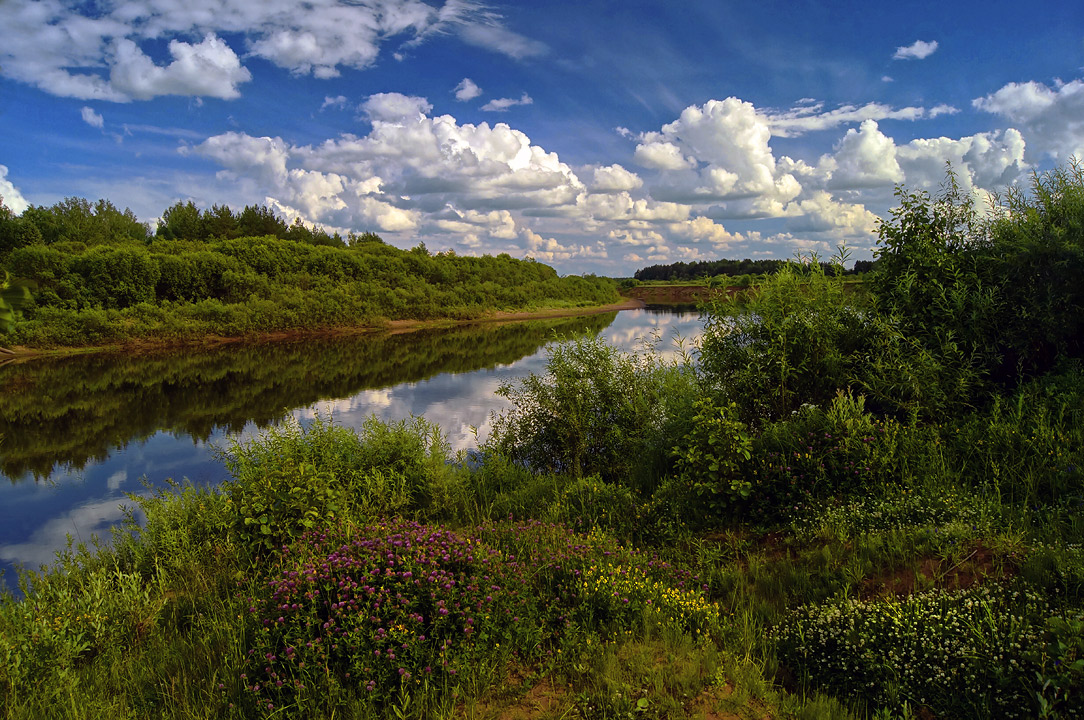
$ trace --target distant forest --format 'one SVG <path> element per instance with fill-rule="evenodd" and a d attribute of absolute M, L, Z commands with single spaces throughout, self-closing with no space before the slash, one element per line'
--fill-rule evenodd
<path fill-rule="evenodd" d="M 747 258 L 742 260 L 723 259 L 712 261 L 679 262 L 670 264 L 649 266 L 636 271 L 633 278 L 640 281 L 668 281 L 695 280 L 723 275 L 733 277 L 745 275 L 767 275 L 775 272 L 785 264 L 782 260 L 752 260 Z M 870 271 L 874 265 L 874 261 L 856 261 L 852 269 L 844 270 L 845 274 L 858 274 Z M 821 263 L 826 272 L 834 272 L 830 263 Z"/>
<path fill-rule="evenodd" d="M 30 207 L 18 217 L 0 202 L 0 285 L 20 287 L 28 290 L 15 312 L 0 306 L 0 345 L 36 347 L 100 345 L 138 340 L 193 341 L 211 335 L 230 336 L 343 327 L 380 327 L 389 320 L 474 319 L 494 311 L 601 305 L 618 300 L 615 282 L 593 276 L 560 277 L 549 265 L 507 256 L 460 257 L 452 251 L 431 254 L 422 243 L 408 251 L 388 245 L 374 232 L 341 235 L 299 223 L 288 224 L 268 207 L 248 206 L 238 213 L 223 205 L 202 211 L 189 201 L 167 208 L 154 234 L 127 209 L 120 211 L 110 201 L 69 198 L 50 207 Z"/>

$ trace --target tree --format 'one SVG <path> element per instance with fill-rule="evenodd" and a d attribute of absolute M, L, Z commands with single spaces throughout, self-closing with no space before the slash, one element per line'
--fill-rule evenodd
<path fill-rule="evenodd" d="M 26 285 L 12 281 L 11 277 L 7 271 L 0 271 L 0 321 L 0 333 L 6 334 L 10 332 L 14 326 L 17 311 L 30 299 L 30 293 Z"/>
<path fill-rule="evenodd" d="M 164 211 L 156 234 L 160 237 L 167 239 L 201 240 L 207 238 L 200 211 L 191 200 L 186 203 L 178 202 Z"/>
<path fill-rule="evenodd" d="M 4 257 L 13 250 L 28 245 L 42 242 L 42 237 L 40 232 L 34 225 L 20 217 L 15 216 L 11 209 L 3 204 L 3 198 L 0 196 L 0 257 Z"/>
<path fill-rule="evenodd" d="M 245 207 L 238 217 L 238 223 L 240 236 L 249 236 L 254 237 L 272 235 L 282 238 L 286 237 L 288 229 L 285 221 L 278 217 L 270 207 L 251 205 Z"/>
<path fill-rule="evenodd" d="M 214 204 L 211 209 L 203 212 L 201 218 L 203 229 L 203 235 L 208 238 L 231 239 L 241 236 L 238 219 L 228 206 Z"/>

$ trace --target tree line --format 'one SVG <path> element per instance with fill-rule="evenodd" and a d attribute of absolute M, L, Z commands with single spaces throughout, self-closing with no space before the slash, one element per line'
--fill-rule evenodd
<path fill-rule="evenodd" d="M 237 214 L 224 205 L 201 211 L 191 203 L 178 203 L 167 209 L 154 234 L 127 209 L 120 211 L 110 201 L 69 198 L 50 207 L 30 207 L 19 217 L 0 204 L 0 269 L 32 292 L 11 315 L 19 319 L 0 327 L 5 344 L 34 346 L 89 345 L 133 339 L 192 340 L 209 333 L 232 336 L 276 331 L 351 326 L 377 326 L 394 319 L 476 318 L 490 311 L 604 304 L 617 298 L 614 282 L 593 276 L 561 278 L 549 265 L 507 256 L 459 257 L 453 251 L 431 254 L 422 243 L 409 251 L 390 246 L 373 232 L 349 233 L 346 238 L 295 222 L 289 226 L 269 208 L 250 205 Z"/>
<path fill-rule="evenodd" d="M 670 281 L 695 280 L 720 276 L 736 277 L 746 275 L 767 275 L 778 271 L 787 261 L 772 259 L 752 260 L 747 258 L 742 260 L 724 259 L 708 261 L 679 262 L 668 264 L 658 264 L 639 269 L 634 273 L 634 279 L 640 281 Z M 858 274 L 867 272 L 873 269 L 874 261 L 856 261 L 851 268 L 842 270 L 846 274 Z M 836 271 L 827 263 L 822 263 L 824 270 L 832 272 Z"/>

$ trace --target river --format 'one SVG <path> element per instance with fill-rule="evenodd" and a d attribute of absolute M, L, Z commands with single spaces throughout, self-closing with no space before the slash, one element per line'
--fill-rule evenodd
<path fill-rule="evenodd" d="M 573 318 L 347 337 L 226 345 L 207 351 L 85 355 L 0 365 L 0 569 L 9 588 L 15 585 L 15 565 L 34 568 L 51 564 L 70 536 L 76 543 L 109 538 L 109 528 L 121 520 L 128 494 L 146 494 L 172 479 L 213 486 L 228 477 L 217 453 L 231 442 L 259 434 L 262 429 L 292 418 L 306 425 L 318 415 L 355 428 L 372 414 L 389 422 L 420 414 L 441 426 L 454 450 L 469 449 L 488 434 L 492 414 L 507 407 L 495 391 L 503 383 L 546 370 L 546 346 L 558 338 L 581 333 L 600 334 L 615 347 L 634 352 L 656 337 L 658 351 L 672 356 L 697 342 L 703 327 L 696 312 L 651 308 Z"/>

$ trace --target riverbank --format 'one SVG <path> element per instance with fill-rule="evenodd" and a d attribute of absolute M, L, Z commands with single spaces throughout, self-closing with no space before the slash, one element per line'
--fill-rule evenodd
<path fill-rule="evenodd" d="M 493 311 L 479 317 L 466 319 L 448 318 L 425 320 L 404 319 L 387 321 L 378 325 L 341 326 L 308 330 L 299 329 L 229 336 L 215 334 L 192 339 L 160 338 L 131 339 L 123 342 L 75 347 L 39 348 L 20 346 L 9 348 L 0 347 L 0 366 L 16 362 L 30 361 L 37 358 L 104 353 L 119 353 L 134 354 L 193 348 L 209 349 L 235 343 L 268 343 L 313 338 L 347 337 L 375 333 L 399 334 L 427 329 L 484 324 L 514 323 L 531 320 L 575 317 L 642 308 L 646 304 L 637 298 L 624 298 L 621 302 L 585 307 L 557 307 L 523 311 Z"/>

